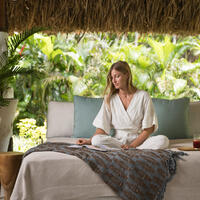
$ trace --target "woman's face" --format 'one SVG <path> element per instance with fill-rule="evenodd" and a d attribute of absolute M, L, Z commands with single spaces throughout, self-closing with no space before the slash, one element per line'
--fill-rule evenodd
<path fill-rule="evenodd" d="M 112 82 L 115 88 L 118 89 L 127 89 L 127 82 L 128 76 L 127 74 L 123 74 L 123 73 L 114 69 L 111 71 L 111 74 Z"/>

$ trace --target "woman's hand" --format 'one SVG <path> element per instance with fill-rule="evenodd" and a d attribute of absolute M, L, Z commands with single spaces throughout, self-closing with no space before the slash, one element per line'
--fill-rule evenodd
<path fill-rule="evenodd" d="M 76 144 L 81 145 L 90 145 L 91 144 L 91 140 L 90 139 L 86 139 L 83 138 L 79 139 L 76 141 Z"/>
<path fill-rule="evenodd" d="M 125 145 L 121 145 L 121 148 L 126 150 L 130 148 L 135 148 L 129 144 L 123 144 Z"/>
<path fill-rule="evenodd" d="M 123 150 L 124 149 L 135 148 L 141 145 L 150 135 L 154 130 L 155 126 L 153 125 L 152 127 L 144 129 L 139 135 L 136 139 L 135 139 L 128 145 L 129 144 L 122 145 Z"/>
<path fill-rule="evenodd" d="M 89 139 L 81 138 L 76 141 L 76 144 L 81 145 L 91 145 L 91 143 L 92 137 Z M 106 134 L 106 133 L 103 129 L 97 128 L 95 133 L 94 136 L 100 134 Z"/>

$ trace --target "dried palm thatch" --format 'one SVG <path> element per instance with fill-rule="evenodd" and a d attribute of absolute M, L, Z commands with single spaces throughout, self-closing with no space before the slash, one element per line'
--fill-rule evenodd
<path fill-rule="evenodd" d="M 121 33 L 126 32 L 135 32 L 146 33 L 150 32 L 159 33 L 164 33 L 184 35 L 194 35 L 200 33 L 200 0 L 7 0 L 6 3 L 8 28 L 8 32 L 19 31 L 29 29 L 34 26 L 51 27 L 51 33 L 60 32 L 109 32 L 117 32 Z"/>

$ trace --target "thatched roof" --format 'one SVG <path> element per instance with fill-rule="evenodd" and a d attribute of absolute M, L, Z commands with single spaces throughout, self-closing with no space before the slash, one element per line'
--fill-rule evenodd
<path fill-rule="evenodd" d="M 200 34 L 200 0 L 6 0 L 6 6 L 7 26 L 8 32 L 21 31 L 34 26 L 50 27 L 52 32 L 71 32 L 75 31 L 104 32 L 136 32 L 134 31 L 145 33 L 150 32 L 189 35 Z"/>

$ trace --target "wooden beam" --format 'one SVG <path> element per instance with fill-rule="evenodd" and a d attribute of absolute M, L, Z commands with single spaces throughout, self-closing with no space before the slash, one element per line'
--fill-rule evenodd
<path fill-rule="evenodd" d="M 6 0 L 0 0 L 0 31 L 5 32 L 9 31 L 8 30 L 7 22 L 6 13 Z"/>

